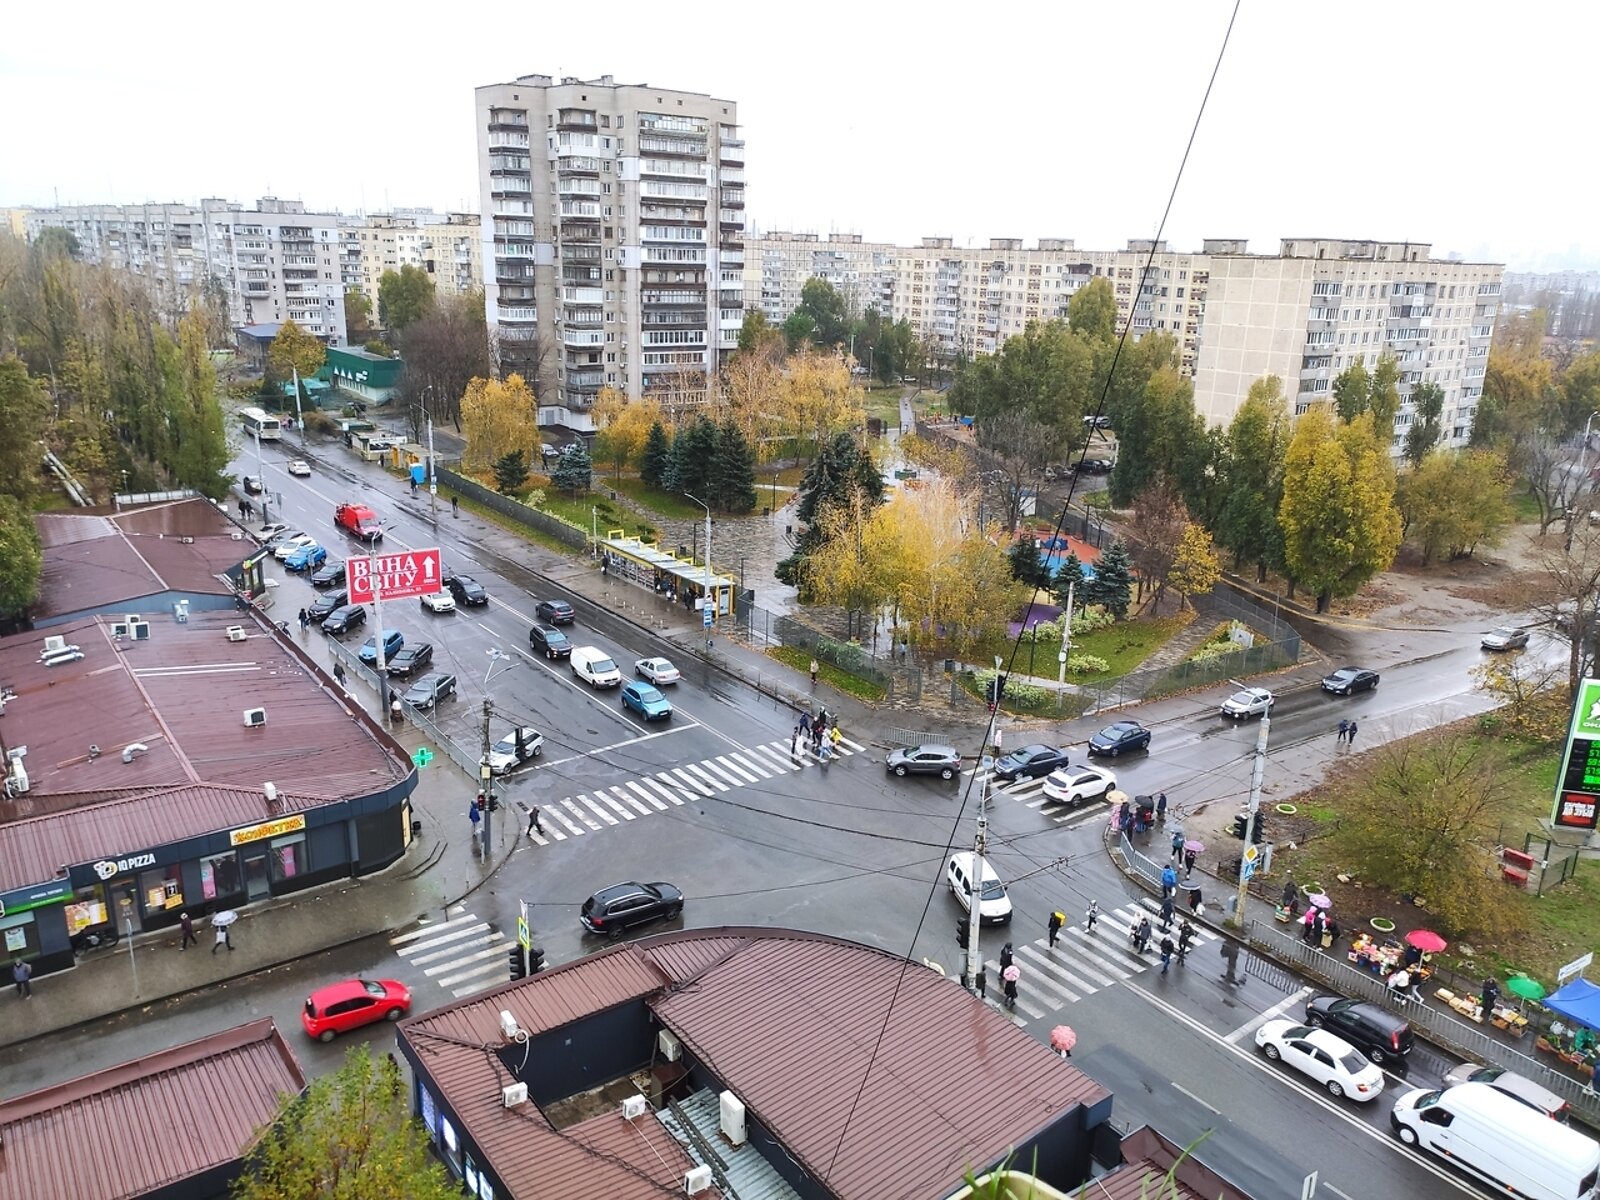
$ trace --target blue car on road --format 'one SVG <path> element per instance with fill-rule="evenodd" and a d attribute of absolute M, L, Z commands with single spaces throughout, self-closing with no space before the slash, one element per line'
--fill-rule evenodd
<path fill-rule="evenodd" d="M 327 550 L 318 543 L 299 547 L 285 557 L 284 562 L 286 569 L 297 572 L 319 567 L 327 560 Z"/>
<path fill-rule="evenodd" d="M 623 706 L 636 712 L 646 720 L 670 719 L 673 711 L 672 705 L 656 687 L 646 682 L 636 680 L 625 683 L 621 690 L 621 699 Z"/>
<path fill-rule="evenodd" d="M 399 630 L 383 630 L 384 648 L 384 656 L 386 665 L 404 645 L 404 636 Z M 377 659 L 377 635 L 375 634 L 363 643 L 359 651 L 360 661 L 366 664 L 375 664 Z"/>

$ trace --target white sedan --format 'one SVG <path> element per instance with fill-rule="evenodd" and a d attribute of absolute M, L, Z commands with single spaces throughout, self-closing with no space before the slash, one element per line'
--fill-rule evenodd
<path fill-rule="evenodd" d="M 308 477 L 312 474 L 308 463 L 302 460 L 291 460 L 287 465 L 287 471 L 291 476 Z"/>
<path fill-rule="evenodd" d="M 1281 1017 L 1267 1022 L 1256 1031 L 1256 1044 L 1266 1057 L 1293 1067 L 1323 1086 L 1335 1097 L 1347 1096 L 1354 1101 L 1365 1102 L 1376 1098 L 1383 1091 L 1383 1074 L 1381 1069 L 1348 1043 L 1324 1029 L 1312 1028 Z"/>
<path fill-rule="evenodd" d="M 285 559 L 293 552 L 302 547 L 317 545 L 317 539 L 310 534 L 302 533 L 292 537 L 288 538 L 278 543 L 273 550 L 274 556 L 281 561 Z"/>
<path fill-rule="evenodd" d="M 682 678 L 679 671 L 667 658 L 655 657 L 638 660 L 635 664 L 636 675 L 658 686 L 676 683 Z"/>
<path fill-rule="evenodd" d="M 1223 716 L 1238 719 L 1242 719 L 1253 716 L 1263 716 L 1269 713 L 1274 703 L 1274 696 L 1270 690 L 1258 687 L 1249 687 L 1236 692 L 1220 705 L 1220 711 Z"/>
<path fill-rule="evenodd" d="M 1116 776 L 1111 772 L 1093 765 L 1071 766 L 1054 771 L 1046 778 L 1042 791 L 1047 800 L 1074 806 L 1091 799 L 1105 799 L 1116 786 Z"/>
<path fill-rule="evenodd" d="M 420 596 L 420 604 L 422 608 L 435 613 L 447 613 L 456 611 L 456 605 L 454 599 L 450 593 L 446 591 Z"/>

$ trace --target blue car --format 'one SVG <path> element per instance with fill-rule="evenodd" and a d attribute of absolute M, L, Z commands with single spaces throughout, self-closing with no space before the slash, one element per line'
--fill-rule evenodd
<path fill-rule="evenodd" d="M 384 656 L 386 664 L 397 654 L 404 644 L 404 638 L 400 630 L 383 630 Z M 366 664 L 375 664 L 377 659 L 377 634 L 364 641 L 359 651 L 360 661 Z"/>
<path fill-rule="evenodd" d="M 621 690 L 621 699 L 624 707 L 635 711 L 646 720 L 670 719 L 673 712 L 672 705 L 658 689 L 649 683 L 635 680 L 625 683 Z"/>
<path fill-rule="evenodd" d="M 318 544 L 300 546 L 285 557 L 284 562 L 286 569 L 297 572 L 320 567 L 327 560 L 327 550 Z"/>

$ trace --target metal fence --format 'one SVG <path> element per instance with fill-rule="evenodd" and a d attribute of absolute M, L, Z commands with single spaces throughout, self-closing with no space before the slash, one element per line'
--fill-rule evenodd
<path fill-rule="evenodd" d="M 432 715 L 402 701 L 402 711 L 407 720 L 416 727 L 471 778 L 477 779 L 479 770 L 479 751 L 461 746 L 437 724 Z M 377 696 L 382 698 L 380 707 L 386 702 L 391 690 L 391 684 L 387 677 L 379 674 L 374 667 L 361 662 L 357 653 L 331 637 L 324 640 L 331 658 L 342 666 L 346 673 L 346 687 L 348 691 L 351 676 L 372 688 Z M 388 715 L 385 711 L 382 719 L 387 720 Z"/>
<path fill-rule="evenodd" d="M 447 468 L 437 467 L 437 473 L 440 481 L 458 493 L 528 527 L 549 535 L 574 548 L 585 550 L 590 548 L 590 536 L 588 532 L 557 518 L 529 507 L 510 497 L 503 496 Z"/>

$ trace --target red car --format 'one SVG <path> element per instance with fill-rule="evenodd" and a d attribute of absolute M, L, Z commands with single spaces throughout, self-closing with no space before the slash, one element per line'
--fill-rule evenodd
<path fill-rule="evenodd" d="M 331 1042 L 335 1036 L 381 1020 L 397 1021 L 409 1011 L 411 1000 L 409 989 L 399 981 L 351 979 L 317 990 L 307 1000 L 301 1014 L 302 1025 L 310 1036 L 324 1042 Z"/>

